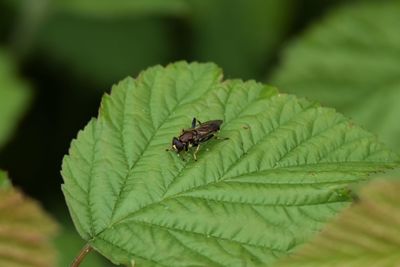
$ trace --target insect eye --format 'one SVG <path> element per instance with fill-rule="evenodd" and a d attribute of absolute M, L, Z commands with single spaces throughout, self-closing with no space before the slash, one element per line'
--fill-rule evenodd
<path fill-rule="evenodd" d="M 173 137 L 172 142 L 172 146 L 174 146 L 177 141 L 180 141 L 175 137 Z"/>
<path fill-rule="evenodd" d="M 174 137 L 172 141 L 172 146 L 177 152 L 181 151 L 185 148 L 185 144 L 180 141 L 180 140 L 175 137 Z"/>

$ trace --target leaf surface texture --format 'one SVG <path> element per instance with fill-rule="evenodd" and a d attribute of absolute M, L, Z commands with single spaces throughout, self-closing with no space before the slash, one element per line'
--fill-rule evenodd
<path fill-rule="evenodd" d="M 331 223 L 311 242 L 302 247 L 286 260 L 277 266 L 284 267 L 294 266 L 321 267 L 334 267 L 345 266 L 349 267 L 376 266 L 382 267 L 397 266 L 400 264 L 400 201 L 399 193 L 400 189 L 400 181 L 398 180 L 388 180 L 374 181 L 362 190 L 359 202 L 341 214 L 335 221 Z"/>

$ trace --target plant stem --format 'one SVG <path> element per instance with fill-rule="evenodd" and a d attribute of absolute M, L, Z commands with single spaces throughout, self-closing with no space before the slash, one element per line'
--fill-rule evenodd
<path fill-rule="evenodd" d="M 86 244 L 81 250 L 76 258 L 75 258 L 70 267 L 79 267 L 80 264 L 84 258 L 93 248 L 88 244 Z"/>

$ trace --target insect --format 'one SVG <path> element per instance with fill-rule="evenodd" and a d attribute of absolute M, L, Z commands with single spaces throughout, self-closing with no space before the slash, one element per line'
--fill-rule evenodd
<path fill-rule="evenodd" d="M 220 127 L 223 122 L 222 120 L 213 120 L 202 123 L 195 118 L 193 118 L 191 128 L 189 129 L 183 129 L 179 137 L 173 137 L 172 142 L 172 148 L 166 150 L 168 151 L 172 150 L 178 153 L 178 156 L 181 151 L 187 151 L 191 147 L 197 147 L 193 155 L 194 158 L 197 162 L 197 157 L 196 155 L 200 148 L 200 144 L 205 142 L 212 138 L 220 129 Z M 227 137 L 222 139 L 228 139 Z"/>

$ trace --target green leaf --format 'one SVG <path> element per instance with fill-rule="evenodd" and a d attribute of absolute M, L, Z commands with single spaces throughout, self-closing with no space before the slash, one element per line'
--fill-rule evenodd
<path fill-rule="evenodd" d="M 381 181 L 375 181 L 362 190 L 359 202 L 341 214 L 335 221 L 330 224 L 311 242 L 302 247 L 287 259 L 276 265 L 281 267 L 300 266 L 314 267 L 312 266 L 325 267 L 344 266 L 351 267 L 374 266 L 400 266 L 400 260 L 399 246 L 400 242 L 400 197 L 398 192 L 400 191 L 400 180 L 387 181 L 383 180 Z"/>
<path fill-rule="evenodd" d="M 8 185 L 7 187 L 1 186 L 0 189 L 0 266 L 15 267 L 51 267 L 55 266 L 56 260 L 56 253 L 51 240 L 55 234 L 57 227 L 56 223 L 43 211 L 37 202 L 23 195 L 19 190 L 12 188 L 4 172 L 0 172 L 0 182 L 2 185 L 5 179 Z"/>
<path fill-rule="evenodd" d="M 248 78 L 253 78 L 260 73 L 264 69 L 266 64 L 274 55 L 276 49 L 287 33 L 293 17 L 294 6 L 295 2 L 291 0 L 271 1 L 258 0 L 236 1 L 225 0 L 221 1 L 207 0 L 191 0 L 189 1 L 193 13 L 191 17 L 193 30 L 193 35 L 194 55 L 196 59 L 204 61 L 212 60 L 221 65 L 228 76 Z"/>
<path fill-rule="evenodd" d="M 23 82 L 17 75 L 16 70 L 16 66 L 12 59 L 5 51 L 0 49 L 0 149 L 15 130 L 21 116 L 27 107 L 30 96 L 30 92 L 26 83 Z"/>
<path fill-rule="evenodd" d="M 179 62 L 165 67 L 156 66 L 141 73 L 137 79 L 128 78 L 113 87 L 111 94 L 104 96 L 97 119 L 92 119 L 71 144 L 69 154 L 63 160 L 62 173 L 64 180 L 63 190 L 72 218 L 79 233 L 91 246 L 116 263 L 130 264 L 134 262 L 139 266 L 257 266 L 269 264 L 307 240 L 351 200 L 342 192 L 348 185 L 364 179 L 367 174 L 397 165 L 398 157 L 378 143 L 373 135 L 361 129 L 335 111 L 293 96 L 278 93 L 276 89 L 253 81 L 227 80 L 222 82 L 222 72 L 216 65 Z M 224 119 L 219 135 L 229 140 L 211 140 L 202 145 L 196 162 L 187 152 L 185 162 L 173 152 L 164 150 L 170 146 L 172 137 L 179 135 L 180 129 L 189 127 L 193 116 L 202 121 Z"/>
<path fill-rule="evenodd" d="M 378 135 L 393 148 L 400 152 L 400 127 L 398 116 L 400 112 L 400 73 L 399 63 L 400 59 L 400 37 L 399 33 L 400 23 L 400 2 L 366 2 L 347 6 L 333 12 L 322 21 L 289 46 L 284 55 L 282 65 L 272 78 L 272 83 L 276 84 L 289 92 L 294 93 L 321 101 L 325 105 L 334 106 L 340 111 L 349 116 Z"/>

